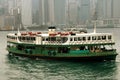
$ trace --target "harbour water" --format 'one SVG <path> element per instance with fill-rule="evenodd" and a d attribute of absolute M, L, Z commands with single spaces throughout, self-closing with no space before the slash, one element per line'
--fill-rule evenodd
<path fill-rule="evenodd" d="M 9 56 L 7 51 L 6 50 L 6 44 L 7 46 L 6 39 L 6 35 L 13 31 L 0 31 L 0 80 L 120 80 L 120 55 L 117 56 L 116 61 L 97 62 L 71 62 L 55 61 L 49 60 L 33 59 L 22 57 Z M 113 33 L 114 35 L 115 40 L 116 44 L 114 47 L 117 49 L 118 54 L 120 54 L 120 28 L 103 28 L 101 29 L 97 29 L 97 32 L 104 32 Z M 90 29 L 87 31 L 91 32 L 94 30 Z"/>

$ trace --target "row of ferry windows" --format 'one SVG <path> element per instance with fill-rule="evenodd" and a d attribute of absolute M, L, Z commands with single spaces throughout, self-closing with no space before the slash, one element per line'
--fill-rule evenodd
<path fill-rule="evenodd" d="M 93 40 L 108 40 L 106 39 L 111 40 L 112 38 L 112 36 L 110 35 L 108 36 L 95 36 L 89 37 L 91 36 L 87 37 L 76 37 L 70 38 L 70 41 L 80 41 Z"/>
<path fill-rule="evenodd" d="M 11 36 L 7 36 L 7 38 L 16 40 L 17 38 L 18 37 Z"/>
<path fill-rule="evenodd" d="M 35 41 L 35 37 L 19 37 L 17 38 L 21 41 L 22 40 L 26 40 L 29 41 L 27 40 Z"/>
<path fill-rule="evenodd" d="M 46 38 L 43 38 L 42 41 L 62 41 L 63 43 L 67 41 L 69 39 L 66 37 L 50 37 Z"/>
<path fill-rule="evenodd" d="M 95 36 L 89 37 L 91 36 L 87 37 L 76 37 L 70 38 L 70 41 L 80 41 L 93 40 L 108 40 L 106 39 L 111 40 L 112 38 L 112 36 L 110 35 L 108 36 Z M 56 38 L 58 37 L 53 37 L 49 38 L 43 38 L 43 41 L 67 41 L 67 38 L 66 37 L 58 38 L 60 37 Z M 20 41 L 23 40 L 30 40 L 34 41 L 35 39 L 35 37 L 19 37 L 18 38 Z M 7 38 L 11 39 L 15 39 L 13 40 L 17 39 L 17 38 L 17 37 L 7 36 Z"/>
<path fill-rule="evenodd" d="M 19 37 L 18 38 L 21 42 L 21 40 L 30 40 L 34 41 L 35 39 L 35 37 Z M 17 38 L 18 37 L 9 36 L 6 37 L 9 39 L 17 40 Z"/>

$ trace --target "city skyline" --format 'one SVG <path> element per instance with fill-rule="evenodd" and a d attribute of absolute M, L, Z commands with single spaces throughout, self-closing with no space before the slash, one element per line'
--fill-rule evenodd
<path fill-rule="evenodd" d="M 94 14 L 96 11 L 97 15 L 97 19 L 105 19 L 116 18 L 120 18 L 120 11 L 118 7 L 116 7 L 120 4 L 118 4 L 120 1 L 118 0 L 60 0 L 51 0 L 53 1 L 47 0 L 28 0 L 30 1 L 22 0 L 0 0 L 0 11 L 1 16 L 0 18 L 3 19 L 3 15 L 8 17 L 9 15 L 9 19 L 13 21 L 12 24 L 10 22 L 10 24 L 13 26 L 15 26 L 16 25 L 12 25 L 13 24 L 17 24 L 15 23 L 13 23 L 15 19 L 15 18 L 19 16 L 15 16 L 16 14 L 15 12 L 13 15 L 13 13 L 15 10 L 20 12 L 21 16 L 21 21 L 24 26 L 41 25 L 63 25 L 70 24 L 75 25 L 86 24 L 87 21 L 89 21 L 93 20 Z M 2 25 L 3 27 L 6 22 L 6 21 L 5 21 L 0 24 Z M 9 24 L 9 20 L 8 22 L 7 20 L 7 25 Z M 3 10 L 4 12 L 1 11 Z M 6 20 L 5 18 L 4 20 Z"/>

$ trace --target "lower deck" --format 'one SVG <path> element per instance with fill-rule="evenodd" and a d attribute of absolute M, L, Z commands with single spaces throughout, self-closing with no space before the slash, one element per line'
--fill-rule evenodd
<path fill-rule="evenodd" d="M 99 58 L 104 59 L 105 59 L 105 58 L 113 60 L 115 59 L 117 54 L 115 49 L 112 48 L 112 45 L 71 45 L 73 46 L 65 45 L 58 45 L 60 46 L 52 45 L 53 46 L 49 45 L 39 45 L 31 44 L 33 45 L 29 44 L 22 44 L 10 43 L 7 45 L 7 49 L 9 53 L 13 53 L 17 55 L 32 57 L 50 58 L 59 59 L 88 59 L 90 58 L 95 59 L 93 58 L 98 59 L 96 58 L 101 59 Z"/>

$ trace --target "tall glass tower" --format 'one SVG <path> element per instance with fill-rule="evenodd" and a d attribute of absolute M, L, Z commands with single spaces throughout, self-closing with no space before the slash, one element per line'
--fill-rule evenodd
<path fill-rule="evenodd" d="M 54 0 L 54 12 L 55 24 L 60 25 L 66 24 L 65 23 L 65 9 L 66 1 L 64 0 Z"/>
<path fill-rule="evenodd" d="M 86 21 L 91 19 L 91 13 L 90 8 L 91 10 L 91 5 L 90 0 L 78 0 L 78 2 L 80 6 L 79 9 L 80 7 L 79 12 L 78 16 L 79 14 L 80 16 L 80 22 L 81 24 L 85 24 L 86 22 Z"/>
<path fill-rule="evenodd" d="M 22 16 L 22 21 L 23 25 L 27 26 L 31 26 L 32 24 L 32 0 L 22 0 L 22 12 L 21 10 Z"/>

